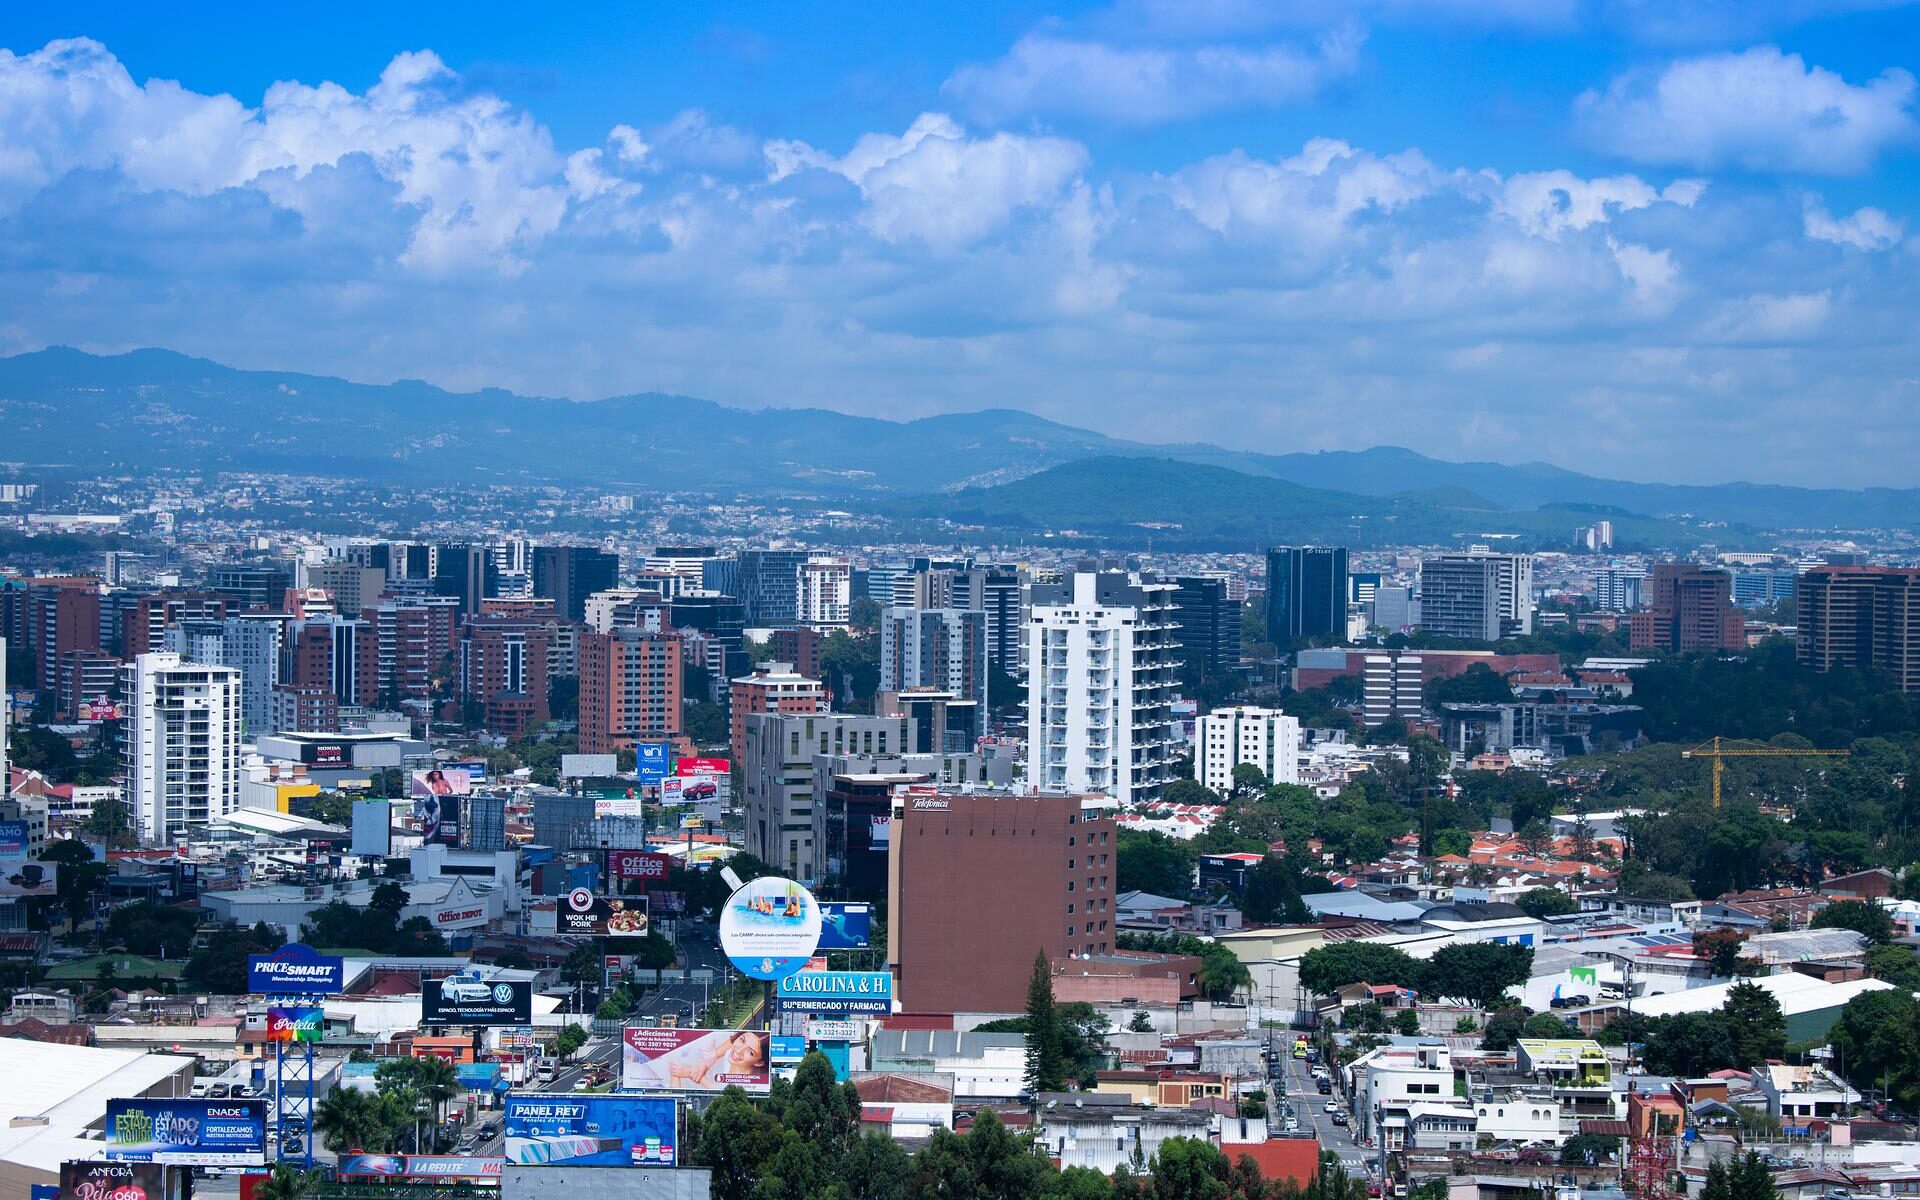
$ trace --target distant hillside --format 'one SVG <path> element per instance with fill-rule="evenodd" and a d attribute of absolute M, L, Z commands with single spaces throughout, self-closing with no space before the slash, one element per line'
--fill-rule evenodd
<path fill-rule="evenodd" d="M 936 518 L 1024 537 L 1075 534 L 1169 547 L 1242 548 L 1280 543 L 1322 542 L 1359 546 L 1457 541 L 1505 532 L 1562 544 L 1579 518 L 1557 506 L 1525 512 L 1488 512 L 1476 496 L 1476 507 L 1454 508 L 1420 499 L 1374 497 L 1316 488 L 1213 466 L 1164 458 L 1100 457 L 1057 466 L 1008 484 L 894 502 L 888 510 L 901 518 Z M 1696 532 L 1673 523 L 1631 516 L 1615 520 L 1621 539 L 1672 544 L 1697 539 Z"/>
<path fill-rule="evenodd" d="M 1368 499 L 1348 512 L 1312 514 L 1301 490 L 1276 492 L 1303 507 L 1296 520 L 1411 523 L 1437 512 L 1532 512 L 1555 504 L 1594 512 L 1692 518 L 1775 529 L 1920 526 L 1920 489 L 1810 489 L 1754 484 L 1691 486 L 1607 480 L 1541 464 L 1453 463 L 1390 446 L 1355 452 L 1275 453 L 1198 444 L 1146 446 L 1004 408 L 897 422 L 814 409 L 739 409 L 681 396 L 647 394 L 586 401 L 521 396 L 498 389 L 456 394 L 415 380 L 376 386 L 296 373 L 240 370 L 160 349 L 103 356 L 59 348 L 0 359 L 0 459 L 101 471 L 163 465 L 183 468 L 304 472 L 381 482 L 572 482 L 667 489 L 852 498 L 983 489 L 1084 459 L 1153 457 L 1287 483 L 1303 490 Z M 1080 524 L 1118 520 L 1121 510 L 1095 511 L 1080 513 Z M 1218 524 L 1238 529 L 1255 519 L 1222 512 Z"/>

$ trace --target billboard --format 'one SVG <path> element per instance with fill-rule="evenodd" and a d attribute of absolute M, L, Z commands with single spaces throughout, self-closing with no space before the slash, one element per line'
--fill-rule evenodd
<path fill-rule="evenodd" d="M 869 816 L 869 851 L 886 851 L 890 848 L 891 816 L 883 814 L 874 814 Z"/>
<path fill-rule="evenodd" d="M 163 1200 L 165 1195 L 162 1166 L 153 1163 L 98 1161 L 67 1161 L 60 1166 L 60 1185 L 56 1193 L 60 1200 Z"/>
<path fill-rule="evenodd" d="M 672 862 L 670 856 L 649 851 L 610 849 L 607 853 L 607 877 L 616 884 L 632 880 L 654 881 L 667 879 Z"/>
<path fill-rule="evenodd" d="M 378 858 L 386 858 L 391 852 L 392 807 L 387 800 L 359 800 L 352 804 L 351 851 L 355 856 Z"/>
<path fill-rule="evenodd" d="M 267 1042 L 281 1042 L 294 1043 L 323 1041 L 324 1013 L 319 1007 L 269 1007 L 267 1015 L 266 1038 Z"/>
<path fill-rule="evenodd" d="M 793 881 L 769 875 L 751 881 L 730 896 L 721 912 L 719 932 L 722 948 L 736 968 L 753 979 L 775 980 L 801 969 L 817 949 L 821 932 L 821 915 L 817 902 L 806 888 Z"/>
<path fill-rule="evenodd" d="M 821 934 L 818 949 L 825 951 L 869 948 L 871 933 L 871 908 L 870 904 L 835 901 L 821 901 L 820 906 L 822 919 Z"/>
<path fill-rule="evenodd" d="M 431 770 L 412 772 L 410 794 L 414 802 L 413 817 L 419 823 L 423 842 L 457 846 L 460 842 L 461 797 L 471 793 L 471 780 L 464 770 L 435 768 Z"/>
<path fill-rule="evenodd" d="M 0 820 L 0 866 L 12 873 L 26 863 L 29 853 L 30 825 L 24 820 Z"/>
<path fill-rule="evenodd" d="M 289 943 L 270 955 L 249 956 L 248 987 L 250 992 L 264 994 L 333 994 L 344 988 L 344 961 L 341 957 L 321 955 L 310 947 L 300 943 Z"/>
<path fill-rule="evenodd" d="M 675 776 L 686 781 L 681 787 L 685 802 L 715 801 L 724 806 L 731 803 L 732 780 L 729 761 L 725 758 L 709 757 L 683 757 L 676 761 Z M 667 799 L 663 784 L 663 802 Z"/>
<path fill-rule="evenodd" d="M 58 864 L 34 862 L 0 863 L 0 897 L 46 898 L 57 895 Z"/>
<path fill-rule="evenodd" d="M 224 1166 L 263 1165 L 266 1151 L 266 1100 L 118 1098 L 106 1101 L 105 1131 L 107 1159 L 177 1165 Z"/>
<path fill-rule="evenodd" d="M 485 1025 L 530 1025 L 532 1021 L 532 982 L 525 980 L 482 980 L 469 977 L 451 977 L 425 982 L 422 989 L 422 1024 Z"/>
<path fill-rule="evenodd" d="M 686 895 L 683 891 L 649 890 L 648 897 L 651 913 L 663 916 L 678 916 L 686 913 Z"/>
<path fill-rule="evenodd" d="M 657 784 L 669 775 L 670 744 L 665 742 L 637 742 L 635 748 L 637 778 L 644 783 Z"/>
<path fill-rule="evenodd" d="M 394 1180 L 407 1179 L 442 1179 L 499 1181 L 505 1160 L 498 1157 L 439 1155 L 358 1154 L 340 1157 L 337 1174 L 342 1178 Z"/>
<path fill-rule="evenodd" d="M 576 936 L 643 937 L 649 933 L 649 915 L 646 897 L 599 897 L 587 888 L 575 888 L 567 893 L 558 907 L 558 934 Z"/>
<path fill-rule="evenodd" d="M 310 755 L 307 760 L 309 765 L 325 768 L 344 768 L 352 765 L 345 746 L 338 744 L 314 744 L 309 747 Z"/>
<path fill-rule="evenodd" d="M 801 1013 L 829 1018 L 843 1018 L 856 1014 L 883 1015 L 892 1012 L 893 976 L 889 971 L 817 971 L 809 970 L 782 977 L 775 986 L 782 1014 Z"/>
<path fill-rule="evenodd" d="M 563 778 L 575 778 L 612 777 L 618 775 L 617 756 L 609 754 L 562 754 L 559 774 Z"/>
<path fill-rule="evenodd" d="M 766 1092 L 771 1084 L 769 1035 L 766 1031 L 628 1027 L 623 1032 L 621 1088 L 661 1091 L 718 1092 L 729 1086 L 739 1086 L 750 1092 Z"/>
<path fill-rule="evenodd" d="M 488 923 L 489 917 L 485 904 L 477 901 L 467 901 L 448 906 L 433 910 L 431 917 L 435 929 L 454 930 L 480 927 Z"/>
<path fill-rule="evenodd" d="M 670 1097 L 584 1094 L 547 1095 L 510 1093 L 505 1097 L 504 1130 L 506 1160 L 519 1164 L 554 1166 L 675 1166 L 678 1162 L 677 1100 Z"/>
<path fill-rule="evenodd" d="M 643 815 L 643 800 L 634 786 L 622 787 L 607 787 L 591 789 L 594 800 L 594 814 L 596 818 L 613 817 L 638 817 Z"/>

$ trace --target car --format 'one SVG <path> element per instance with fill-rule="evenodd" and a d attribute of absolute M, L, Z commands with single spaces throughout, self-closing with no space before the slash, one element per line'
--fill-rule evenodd
<path fill-rule="evenodd" d="M 1316 1081 L 1317 1091 L 1322 1094 L 1330 1094 L 1331 1090 L 1331 1081 L 1327 1078 L 1321 1078 Z"/>
<path fill-rule="evenodd" d="M 687 800 L 692 801 L 714 799 L 718 794 L 717 784 L 709 780 L 702 780 L 685 785 L 682 790 L 683 797 Z"/>
<path fill-rule="evenodd" d="M 492 999 L 493 993 L 492 987 L 482 980 L 467 978 L 451 978 L 441 981 L 441 998 L 443 1003 L 451 1001 L 461 1003 L 483 1003 Z"/>
<path fill-rule="evenodd" d="M 1591 1002 L 1590 997 L 1584 994 L 1558 996 L 1550 999 L 1550 1008 L 1571 1008 L 1588 1006 Z"/>
<path fill-rule="evenodd" d="M 207 1097 L 216 1099 L 227 1098 L 230 1094 L 230 1086 L 224 1082 L 210 1085 L 206 1093 Z"/>
<path fill-rule="evenodd" d="M 1348 1123 L 1348 1119 L 1345 1113 L 1337 1111 L 1331 1114 L 1330 1119 L 1331 1123 L 1336 1126 L 1345 1127 Z"/>
<path fill-rule="evenodd" d="M 1329 1099 L 1323 1106 L 1323 1111 L 1328 1114 L 1334 1114 L 1340 1110 L 1340 1105 L 1338 1101 Z"/>
<path fill-rule="evenodd" d="M 204 1098 L 208 1096 L 210 1085 L 205 1083 L 194 1083 L 190 1089 L 190 1098 Z"/>

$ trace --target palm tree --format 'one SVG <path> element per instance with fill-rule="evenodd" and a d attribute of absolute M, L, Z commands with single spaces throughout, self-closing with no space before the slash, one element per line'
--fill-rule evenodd
<path fill-rule="evenodd" d="M 316 1105 L 312 1127 L 322 1136 L 327 1149 L 337 1152 L 356 1148 L 374 1152 L 383 1152 L 392 1149 L 392 1136 L 379 1100 L 374 1096 L 350 1087 L 335 1087 Z"/>
<path fill-rule="evenodd" d="M 437 1121 L 444 1120 L 444 1106 L 459 1090 L 457 1073 L 453 1065 L 445 1059 L 428 1057 L 416 1060 L 417 1064 L 412 1086 L 431 1104 Z"/>
<path fill-rule="evenodd" d="M 284 1163 L 275 1163 L 268 1177 L 254 1192 L 256 1200 L 301 1200 L 314 1192 L 324 1176 L 318 1171 L 299 1171 Z"/>

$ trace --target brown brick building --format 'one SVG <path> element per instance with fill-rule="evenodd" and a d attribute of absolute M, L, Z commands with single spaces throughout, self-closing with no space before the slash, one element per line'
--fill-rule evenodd
<path fill-rule="evenodd" d="M 905 1012 L 1016 1012 L 1022 1010 L 1037 953 L 1056 961 L 1079 955 L 1111 955 L 1115 944 L 1115 826 L 1113 802 L 1104 796 L 949 792 L 929 787 L 903 789 L 895 803 L 889 862 L 889 961 L 898 975 L 897 993 Z"/>
<path fill-rule="evenodd" d="M 547 619 L 486 613 L 468 620 L 462 629 L 461 688 L 464 700 L 479 705 L 484 728 L 495 734 L 518 738 L 549 722 L 550 636 Z"/>
<path fill-rule="evenodd" d="M 584 632 L 579 639 L 580 679 L 579 718 L 579 745 L 582 753 L 614 753 L 643 740 L 655 740 L 678 735 L 682 729 L 682 639 L 674 633 L 656 633 L 633 627 L 617 627 L 607 633 Z"/>
<path fill-rule="evenodd" d="M 1746 649 L 1744 618 L 1732 603 L 1730 574 L 1687 563 L 1657 563 L 1641 588 L 1646 607 L 1630 614 L 1630 643 L 1633 649 L 1660 649 L 1681 653 L 1712 650 L 1739 651 Z"/>
<path fill-rule="evenodd" d="M 1890 673 L 1907 693 L 1920 693 L 1920 569 L 1855 566 L 1838 566 L 1811 569 L 1798 579 L 1796 589 L 1797 652 L 1800 663 L 1824 671 L 1837 666 L 1878 669 Z"/>

